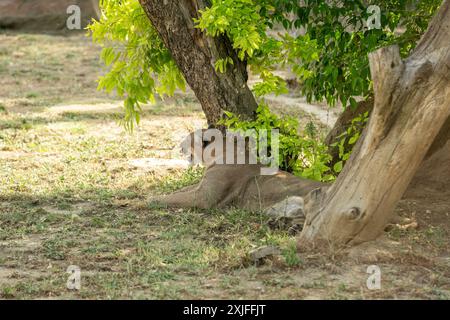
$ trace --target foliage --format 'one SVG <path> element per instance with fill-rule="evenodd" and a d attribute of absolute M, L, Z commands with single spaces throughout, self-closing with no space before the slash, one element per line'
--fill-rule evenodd
<path fill-rule="evenodd" d="M 297 120 L 291 117 L 287 117 L 281 118 L 271 112 L 266 104 L 262 103 L 258 106 L 256 119 L 253 121 L 241 120 L 238 115 L 228 112 L 226 113 L 227 118 L 222 120 L 222 124 L 232 131 L 245 134 L 247 132 L 252 131 L 256 133 L 255 139 L 258 149 L 263 136 L 267 131 L 267 144 L 270 151 L 273 144 L 271 133 L 272 129 L 279 129 L 279 139 L 278 144 L 279 152 L 279 156 L 276 163 L 280 169 L 290 172 L 297 176 L 320 181 L 330 181 L 334 179 L 327 164 L 331 160 L 328 154 L 327 146 L 323 144 L 314 125 L 310 122 L 303 132 L 299 132 L 299 124 Z"/>
<path fill-rule="evenodd" d="M 165 47 L 144 12 L 137 0 L 101 0 L 102 16 L 101 21 L 94 21 L 88 28 L 92 35 L 94 41 L 100 44 L 104 47 L 100 57 L 109 69 L 108 73 L 99 79 L 99 89 L 103 89 L 109 92 L 115 90 L 120 97 L 124 97 L 125 113 L 124 124 L 131 130 L 135 123 L 139 123 L 139 113 L 143 104 L 154 100 L 156 94 L 161 96 L 173 94 L 176 88 L 185 88 L 185 81 L 173 60 L 170 53 Z"/>
<path fill-rule="evenodd" d="M 358 116 L 353 119 L 349 127 L 342 134 L 337 137 L 337 142 L 331 145 L 331 147 L 338 148 L 340 161 L 339 161 L 334 165 L 333 169 L 336 174 L 339 174 L 342 170 L 346 162 L 350 157 L 353 147 L 357 142 L 361 136 L 363 130 L 368 122 L 369 117 L 369 113 L 365 111 L 365 113 Z"/>
<path fill-rule="evenodd" d="M 270 93 L 281 94 L 287 92 L 285 80 L 274 73 L 276 69 L 290 68 L 302 84 L 302 90 L 308 101 L 325 101 L 332 107 L 340 101 L 344 108 L 349 106 L 355 108 L 357 97 L 367 98 L 373 94 L 368 58 L 368 53 L 382 46 L 398 44 L 402 55 L 407 56 L 426 29 L 429 21 L 441 4 L 441 0 L 303 0 L 212 0 L 210 6 L 200 12 L 199 19 L 195 19 L 196 27 L 212 36 L 225 35 L 229 38 L 240 59 L 246 62 L 254 73 L 262 80 L 253 87 L 255 95 L 261 97 Z M 101 57 L 110 70 L 99 82 L 99 88 L 110 92 L 114 90 L 125 99 L 125 117 L 123 122 L 130 130 L 138 122 L 141 105 L 154 99 L 156 95 L 163 96 L 173 94 L 176 88 L 185 89 L 185 80 L 137 0 L 101 0 L 102 16 L 100 21 L 95 21 L 89 28 L 94 40 L 104 46 Z M 339 147 L 341 160 L 330 170 L 327 149 L 311 129 L 298 134 L 298 124 L 292 119 L 280 119 L 269 112 L 267 106 L 261 105 L 258 111 L 258 118 L 252 122 L 240 121 L 238 115 L 229 114 L 226 123 L 230 128 L 280 129 L 280 167 L 297 175 L 317 180 L 332 180 L 330 172 L 339 173 L 350 155 L 347 147 L 355 144 L 367 119 L 356 119 L 335 147 Z M 374 14 L 368 9 L 369 5 L 380 6 L 380 28 L 368 29 L 366 22 Z M 213 62 L 218 72 L 226 72 L 228 66 L 234 64 L 232 57 L 225 57 Z"/>
<path fill-rule="evenodd" d="M 200 17 L 196 22 L 198 28 L 213 36 L 224 34 L 229 37 L 240 58 L 247 61 L 254 74 L 259 75 L 262 81 L 254 86 L 254 92 L 258 96 L 274 93 L 278 94 L 286 92 L 286 85 L 283 79 L 273 73 L 275 69 L 289 67 L 303 83 L 303 92 L 309 100 L 326 101 L 332 106 L 340 100 L 344 107 L 356 104 L 355 96 L 367 97 L 372 94 L 367 54 L 379 47 L 399 43 L 403 56 L 408 54 L 426 28 L 430 19 L 440 4 L 442 0 L 331 0 L 326 2 L 321 0 L 212 0 L 211 6 L 202 11 Z M 116 90 L 125 100 L 125 123 L 132 127 L 135 122 L 139 122 L 140 104 L 153 100 L 156 94 L 163 96 L 172 94 L 176 88 L 185 88 L 185 81 L 139 4 L 138 0 L 101 0 L 102 16 L 100 21 L 94 21 L 89 28 L 94 40 L 104 46 L 102 58 L 110 71 L 99 81 L 99 88 L 109 91 Z M 372 13 L 367 11 L 368 5 L 378 5 L 381 9 L 381 28 L 369 30 L 365 23 Z M 233 61 L 229 57 L 215 61 L 215 68 L 222 73 Z"/>
<path fill-rule="evenodd" d="M 302 262 L 298 252 L 297 243 L 294 241 L 290 241 L 285 248 L 284 247 L 282 251 L 282 255 L 284 258 L 285 262 L 288 267 L 295 267 L 299 266 Z"/>
<path fill-rule="evenodd" d="M 303 92 L 309 100 L 326 100 L 331 106 L 340 100 L 345 108 L 348 105 L 356 106 L 356 96 L 368 97 L 372 92 L 368 59 L 368 53 L 382 46 L 398 43 L 404 56 L 408 54 L 426 28 L 430 19 L 441 3 L 441 0 L 373 0 L 369 1 L 341 0 L 324 1 L 320 0 L 213 0 L 211 6 L 202 12 L 197 26 L 211 35 L 226 34 L 231 40 L 241 59 L 247 59 L 254 72 L 260 75 L 263 82 L 255 86 L 255 94 L 262 95 L 272 92 L 279 93 L 283 91 L 283 80 L 273 74 L 274 69 L 280 66 L 290 66 L 299 79 L 303 81 Z M 373 14 L 368 8 L 370 4 L 380 6 L 380 28 L 369 29 L 366 23 Z M 268 30 L 282 29 L 276 34 Z M 299 33 L 299 29 L 305 30 Z"/>

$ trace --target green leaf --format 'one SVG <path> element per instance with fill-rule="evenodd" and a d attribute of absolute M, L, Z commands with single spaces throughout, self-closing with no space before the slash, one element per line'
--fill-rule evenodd
<path fill-rule="evenodd" d="M 342 171 L 343 167 L 343 161 L 341 161 L 337 162 L 333 167 L 333 169 L 336 173 L 340 173 Z"/>
<path fill-rule="evenodd" d="M 348 143 L 351 145 L 354 145 L 358 140 L 360 136 L 359 133 L 356 133 L 355 135 L 350 138 Z"/>

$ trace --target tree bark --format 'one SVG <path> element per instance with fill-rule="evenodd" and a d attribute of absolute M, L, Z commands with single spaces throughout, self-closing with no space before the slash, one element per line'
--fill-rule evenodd
<path fill-rule="evenodd" d="M 338 137 L 350 127 L 352 120 L 366 112 L 372 113 L 373 108 L 373 99 L 359 102 L 355 109 L 347 108 L 344 111 L 339 117 L 334 126 L 323 142 L 328 146 L 331 157 L 330 166 L 333 167 L 333 165 L 341 160 L 339 156 L 339 151 L 337 147 L 332 147 L 333 144 L 339 141 Z M 429 158 L 443 147 L 450 139 L 450 116 L 441 129 L 430 148 L 425 158 L 425 160 Z M 353 145 L 346 145 L 346 152 L 351 152 Z"/>
<path fill-rule="evenodd" d="M 93 8 L 97 16 L 97 17 L 95 18 L 100 19 L 101 15 L 101 11 L 99 3 L 100 0 L 91 0 Z"/>
<path fill-rule="evenodd" d="M 194 26 L 193 18 L 199 18 L 199 11 L 209 5 L 209 1 L 205 0 L 139 0 L 154 27 L 157 31 L 165 45 L 170 51 L 177 65 L 183 74 L 187 82 L 197 97 L 201 104 L 209 125 L 215 125 L 222 117 L 224 110 L 239 114 L 245 119 L 254 119 L 257 103 L 251 91 L 247 85 L 248 76 L 246 62 L 239 59 L 229 39 L 225 36 L 213 38 L 208 36 Z M 221 73 L 215 70 L 215 61 L 228 57 L 233 60 L 234 65 L 228 65 L 226 72 Z"/>
<path fill-rule="evenodd" d="M 383 230 L 391 216 L 396 203 L 401 198 L 436 137 L 450 115 L 450 0 L 444 0 L 443 4 L 413 53 L 406 61 L 401 61 L 398 46 L 385 47 L 368 55 L 374 84 L 375 103 L 369 123 L 362 138 L 356 146 L 352 156 L 334 185 L 327 190 L 316 190 L 310 196 L 305 226 L 299 238 L 299 246 L 305 243 L 326 241 L 342 244 L 354 244 L 375 239 Z"/>
<path fill-rule="evenodd" d="M 446 143 L 450 140 L 450 118 L 449 116 L 444 124 L 441 129 L 430 148 L 425 158 L 426 159 L 430 158 L 430 157 L 443 147 L 444 147 Z"/>

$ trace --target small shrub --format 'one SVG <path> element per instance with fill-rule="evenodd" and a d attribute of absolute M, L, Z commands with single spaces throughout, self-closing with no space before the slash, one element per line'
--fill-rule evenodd
<path fill-rule="evenodd" d="M 352 151 L 354 146 L 358 141 L 361 136 L 362 132 L 367 124 L 369 117 L 369 113 L 367 112 L 354 118 L 351 123 L 347 130 L 337 137 L 337 142 L 330 146 L 334 148 L 338 148 L 339 152 L 339 161 L 334 165 L 333 170 L 338 175 L 342 170 L 345 164 L 350 157 Z"/>
<path fill-rule="evenodd" d="M 256 120 L 252 121 L 244 121 L 232 113 L 226 112 L 227 119 L 222 120 L 221 124 L 225 125 L 229 130 L 236 132 L 244 132 L 253 129 L 256 133 L 255 141 L 259 144 L 260 134 L 263 130 L 268 132 L 268 142 L 269 150 L 272 145 L 272 141 L 270 133 L 272 129 L 279 129 L 279 157 L 277 160 L 277 164 L 280 169 L 292 173 L 297 176 L 318 181 L 332 181 L 335 177 L 331 174 L 331 170 L 327 165 L 331 159 L 327 147 L 321 140 L 313 123 L 310 122 L 302 132 L 299 132 L 299 122 L 292 117 L 285 117 L 281 118 L 270 112 L 269 107 L 265 104 L 260 104 L 257 110 Z"/>
<path fill-rule="evenodd" d="M 301 264 L 301 260 L 299 256 L 297 251 L 297 247 L 295 241 L 290 241 L 287 246 L 287 247 L 282 249 L 282 255 L 284 258 L 285 262 L 288 267 L 295 267 L 300 265 Z"/>

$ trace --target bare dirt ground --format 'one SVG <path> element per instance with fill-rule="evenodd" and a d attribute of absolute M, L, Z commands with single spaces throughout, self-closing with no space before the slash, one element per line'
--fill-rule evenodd
<path fill-rule="evenodd" d="M 146 107 L 141 126 L 132 134 L 125 132 L 115 121 L 121 112 L 119 100 L 96 91 L 96 80 L 102 71 L 98 60 L 99 50 L 82 35 L 64 36 L 29 35 L 15 33 L 0 33 L 0 297 L 6 299 L 117 299 L 249 298 L 290 299 L 450 299 L 449 217 L 450 213 L 449 168 L 429 165 L 396 209 L 403 223 L 391 227 L 379 240 L 350 249 L 329 248 L 323 252 L 296 252 L 295 239 L 284 232 L 269 230 L 264 215 L 238 210 L 216 211 L 168 210 L 149 206 L 145 200 L 152 194 L 171 191 L 198 181 L 202 170 L 156 166 L 154 170 L 135 164 L 145 158 L 178 158 L 176 145 L 187 132 L 205 124 L 200 108 L 191 93 L 178 93 L 175 97 Z M 300 117 L 300 122 L 318 121 L 319 116 L 298 109 L 298 103 L 288 96 L 288 103 L 274 101 L 274 110 Z M 256 265 L 249 257 L 249 251 L 263 245 L 278 245 L 283 253 Z M 71 264 L 81 267 L 81 291 L 71 291 L 66 288 L 67 269 Z M 381 271 L 381 290 L 369 290 L 366 284 L 369 265 L 377 265 Z M 434 181 L 426 171 L 442 178 Z"/>

